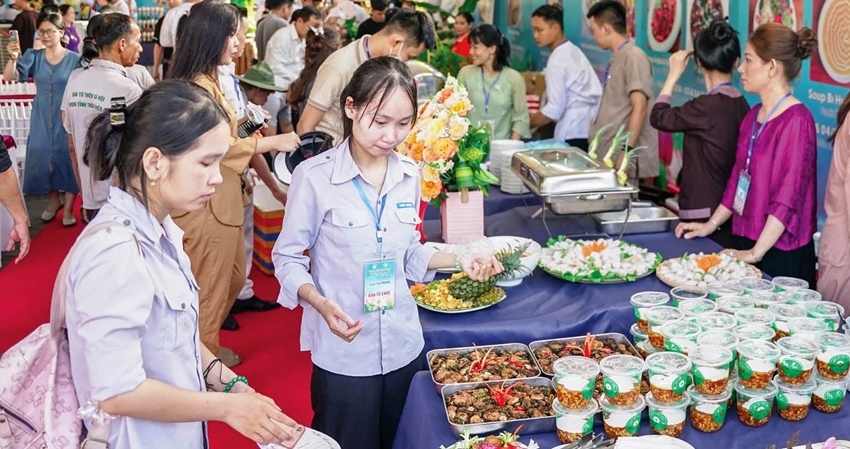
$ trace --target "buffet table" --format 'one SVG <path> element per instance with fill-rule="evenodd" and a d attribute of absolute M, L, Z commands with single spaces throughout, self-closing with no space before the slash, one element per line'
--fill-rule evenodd
<path fill-rule="evenodd" d="M 535 195 L 530 193 L 522 194 L 509 194 L 502 191 L 496 186 L 491 186 L 489 190 L 489 195 L 484 198 L 484 213 L 485 217 L 512 209 L 518 207 L 523 207 L 541 203 Z M 440 209 L 429 205 L 426 210 L 425 215 L 425 220 L 437 220 L 439 224 L 440 215 Z"/>
<path fill-rule="evenodd" d="M 633 283 L 606 285 L 573 284 L 553 277 L 538 269 L 517 287 L 506 288 L 507 299 L 487 309 L 468 314 L 442 314 L 420 309 L 419 313 L 425 339 L 425 350 L 505 343 L 529 343 L 534 340 L 578 336 L 588 333 L 618 332 L 630 337 L 629 328 L 634 322 L 634 313 L 629 301 L 632 294 L 646 290 L 669 291 L 669 287 L 662 283 L 653 275 Z M 793 432 L 801 430 L 801 441 L 820 442 L 850 427 L 850 405 L 834 416 L 811 410 L 809 418 L 797 423 L 783 421 L 774 413 L 770 422 L 762 428 L 749 428 L 740 423 L 734 409 L 729 410 L 724 428 L 718 433 L 706 434 L 696 431 L 688 424 L 681 438 L 689 442 L 698 449 L 709 447 L 759 449 L 775 443 L 781 448 Z M 394 446 L 399 449 L 410 447 L 429 449 L 451 444 L 458 440 L 451 433 L 440 395 L 436 391 L 428 370 L 418 373 L 413 380 Z M 598 235 L 593 220 L 585 216 L 557 216 L 547 211 L 545 220 L 530 217 L 540 207 L 520 207 L 493 214 L 485 218 L 485 235 L 519 236 L 531 238 L 544 245 L 550 236 Z M 662 254 L 665 259 L 680 256 L 687 252 L 714 252 L 721 249 L 709 239 L 682 240 L 669 233 L 626 235 L 624 240 Z M 544 449 L 548 449 L 560 444 L 555 432 L 530 436 Z M 439 241 L 440 220 L 425 220 L 425 231 L 430 240 Z M 640 435 L 651 434 L 645 411 Z M 596 432 L 601 432 L 601 415 L 597 415 Z M 423 369 L 427 369 L 427 361 L 423 360 Z M 522 441 L 530 440 L 527 434 Z"/>

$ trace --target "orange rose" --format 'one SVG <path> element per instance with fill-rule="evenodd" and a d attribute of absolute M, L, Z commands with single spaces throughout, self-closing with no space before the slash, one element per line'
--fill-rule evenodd
<path fill-rule="evenodd" d="M 423 155 L 425 148 L 424 143 L 417 141 L 412 144 L 412 145 L 407 156 L 412 158 L 415 162 L 421 162 L 423 159 Z"/>
<path fill-rule="evenodd" d="M 438 98 L 438 102 L 441 103 L 448 99 L 454 93 L 454 89 L 450 87 L 446 87 L 441 91 L 439 96 Z"/>
<path fill-rule="evenodd" d="M 427 162 L 432 162 L 440 160 L 447 161 L 451 159 L 454 156 L 458 149 L 456 144 L 451 138 L 443 138 L 435 141 L 434 145 L 427 147 L 424 155 Z"/>
<path fill-rule="evenodd" d="M 427 108 L 430 104 L 430 100 L 428 100 L 421 106 L 418 112 L 418 116 L 422 116 Z"/>
<path fill-rule="evenodd" d="M 440 181 L 440 174 L 438 170 L 430 164 L 426 164 L 422 169 L 422 179 L 427 182 L 431 182 Z"/>
<path fill-rule="evenodd" d="M 421 195 L 423 201 L 429 201 L 434 198 L 438 196 L 442 190 L 442 183 L 439 181 L 425 181 L 424 178 L 421 182 Z"/>

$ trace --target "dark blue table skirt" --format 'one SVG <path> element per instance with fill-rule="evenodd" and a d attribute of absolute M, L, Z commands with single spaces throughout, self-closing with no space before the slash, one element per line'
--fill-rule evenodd
<path fill-rule="evenodd" d="M 684 431 L 680 438 L 688 442 L 697 449 L 761 449 L 773 444 L 780 448 L 786 448 L 786 442 L 794 432 L 800 431 L 800 442 L 821 442 L 832 436 L 847 438 L 850 433 L 850 403 L 837 414 L 825 414 L 812 409 L 805 420 L 798 422 L 788 422 L 781 419 L 775 410 L 768 424 L 759 428 L 750 428 L 741 423 L 734 408 L 729 409 L 724 426 L 719 432 L 708 434 L 699 432 L 692 427 L 688 418 Z M 428 372 L 422 370 L 413 379 L 394 445 L 394 449 L 435 449 L 452 444 L 459 439 L 451 433 L 441 398 L 437 393 Z M 531 435 L 523 434 L 522 442 L 526 443 L 531 439 L 538 443 L 541 449 L 549 449 L 561 444 L 554 432 Z M 652 434 L 645 411 L 639 435 Z M 594 431 L 598 433 L 603 432 L 600 413 Z"/>
<path fill-rule="evenodd" d="M 540 199 L 533 194 L 529 193 L 523 194 L 511 194 L 505 193 L 497 186 L 491 186 L 489 189 L 489 196 L 484 198 L 484 215 L 488 216 L 506 211 L 517 207 L 521 207 L 533 205 L 540 203 Z M 425 220 L 440 220 L 440 209 L 429 205 L 426 210 L 425 216 Z"/>
<path fill-rule="evenodd" d="M 443 314 L 420 309 L 419 313 L 424 333 L 426 350 L 502 343 L 528 343 L 535 340 L 584 335 L 588 333 L 620 332 L 628 336 L 634 317 L 629 301 L 634 293 L 647 290 L 666 291 L 671 290 L 653 275 L 633 283 L 602 285 L 575 284 L 558 279 L 537 269 L 518 286 L 506 289 L 507 298 L 493 307 L 469 314 Z M 549 236 L 541 218 L 531 219 L 534 208 L 517 208 L 485 218 L 485 234 L 489 236 L 502 235 L 529 237 L 544 245 Z M 712 252 L 721 249 L 709 239 L 689 240 L 676 239 L 672 233 L 661 233 L 625 236 L 625 240 L 653 251 L 660 252 L 665 259 L 682 256 L 686 252 Z M 546 216 L 546 223 L 554 236 L 590 233 L 596 233 L 592 220 L 586 216 L 569 217 L 552 215 L 550 211 Z M 440 224 L 426 221 L 426 231 L 435 226 Z"/>

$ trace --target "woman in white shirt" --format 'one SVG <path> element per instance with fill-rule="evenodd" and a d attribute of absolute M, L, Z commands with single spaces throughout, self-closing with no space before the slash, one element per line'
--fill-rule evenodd
<path fill-rule="evenodd" d="M 424 342 L 416 305 L 408 289 L 406 279 L 423 282 L 433 279 L 436 269 L 460 266 L 472 279 L 486 279 L 503 269 L 493 258 L 458 259 L 455 254 L 441 253 L 422 245 L 415 227 L 420 221 L 417 206 L 420 202 L 419 169 L 415 162 L 393 151 L 409 134 L 416 117 L 416 90 L 413 77 L 406 64 L 390 56 L 367 60 L 357 69 L 341 96 L 345 140 L 334 149 L 305 161 L 295 170 L 286 208 L 286 219 L 272 254 L 281 290 L 278 302 L 289 308 L 304 307 L 301 335 L 302 349 L 312 351 L 313 368 L 311 394 L 314 416 L 312 427 L 330 435 L 344 448 L 391 448 L 412 377 L 421 367 Z"/>
<path fill-rule="evenodd" d="M 161 448 L 202 449 L 208 447 L 206 420 L 222 421 L 257 443 L 281 442 L 289 438 L 289 426 L 295 425 L 270 399 L 255 392 L 245 378 L 228 369 L 200 343 L 198 329 L 198 288 L 182 243 L 183 234 L 170 217 L 173 210 L 190 211 L 203 207 L 222 180 L 219 163 L 228 149 L 230 132 L 227 113 L 201 88 L 186 81 L 166 81 L 153 86 L 128 108 L 114 108 L 99 115 L 91 123 L 84 157 L 98 179 L 107 179 L 117 172 L 118 186 L 110 189 L 108 200 L 91 224 L 110 222 L 115 224 L 82 239 L 72 255 L 67 281 L 67 324 L 73 379 L 80 404 L 95 400 L 102 410 L 114 417 L 108 439 L 109 449 Z"/>

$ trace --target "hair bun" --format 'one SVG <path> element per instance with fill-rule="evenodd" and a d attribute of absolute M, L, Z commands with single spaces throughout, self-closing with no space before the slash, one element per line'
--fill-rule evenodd
<path fill-rule="evenodd" d="M 727 21 L 727 19 L 713 21 L 709 28 L 709 34 L 714 44 L 723 45 L 731 40 L 735 33 L 734 31 Z"/>
<path fill-rule="evenodd" d="M 809 58 L 817 46 L 817 40 L 814 32 L 811 28 L 803 27 L 797 31 L 798 42 L 797 47 L 797 56 L 801 59 L 805 59 Z"/>

